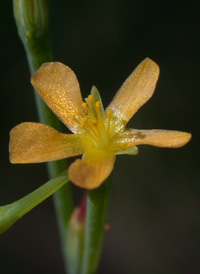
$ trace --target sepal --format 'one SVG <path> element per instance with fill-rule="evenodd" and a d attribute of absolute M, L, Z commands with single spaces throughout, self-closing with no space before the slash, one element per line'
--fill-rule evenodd
<path fill-rule="evenodd" d="M 134 147 L 131 147 L 127 149 L 118 151 L 116 154 L 117 155 L 127 154 L 128 155 L 137 155 L 138 153 L 138 147 L 136 146 L 132 146 Z"/>

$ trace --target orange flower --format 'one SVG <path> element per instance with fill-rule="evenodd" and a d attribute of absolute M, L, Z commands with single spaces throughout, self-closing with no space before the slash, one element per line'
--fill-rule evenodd
<path fill-rule="evenodd" d="M 68 67 L 58 62 L 46 63 L 41 66 L 39 70 L 35 72 L 31 79 L 32 84 L 46 103 L 58 117 L 74 134 L 63 134 L 49 126 L 38 123 L 34 123 L 30 122 L 22 123 L 11 130 L 10 135 L 10 161 L 13 163 L 36 163 L 48 161 L 53 161 L 83 154 L 83 158 L 75 161 L 69 166 L 69 178 L 74 184 L 87 189 L 92 189 L 97 187 L 108 177 L 112 170 L 115 162 L 115 158 L 117 154 L 137 154 L 137 149 L 136 145 L 154 145 L 152 146 L 175 148 L 185 145 L 191 139 L 191 134 L 185 132 L 162 130 L 145 130 L 125 129 L 127 123 L 140 107 L 148 101 L 153 94 L 159 75 L 159 68 L 157 64 L 148 58 L 142 61 L 125 82 L 115 96 L 113 100 L 104 111 L 99 93 L 94 86 L 90 94 L 84 103 L 81 95 L 78 81 L 73 71 Z"/>

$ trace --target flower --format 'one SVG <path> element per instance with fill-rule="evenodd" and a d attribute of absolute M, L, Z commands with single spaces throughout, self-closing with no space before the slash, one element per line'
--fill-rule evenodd
<path fill-rule="evenodd" d="M 131 118 L 143 104 L 147 102 L 153 94 L 159 75 L 159 68 L 157 64 L 148 58 L 147 58 L 138 65 L 138 66 L 124 83 L 105 111 L 97 88 L 93 87 L 91 93 L 84 102 L 81 96 L 79 84 L 74 72 L 68 67 L 58 62 L 44 63 L 32 76 L 31 81 L 36 90 L 49 107 L 58 117 L 74 134 L 65 134 L 61 133 L 49 126 L 38 123 L 26 122 L 20 124 L 12 129 L 10 133 L 10 161 L 13 163 L 36 163 L 48 161 L 53 161 L 83 154 L 83 158 L 75 160 L 69 167 L 69 178 L 76 185 L 88 189 L 92 189 L 98 187 L 109 175 L 113 169 L 115 159 L 117 154 L 137 154 L 137 149 L 136 145 L 150 145 L 161 147 L 176 148 L 184 145 L 191 139 L 191 134 L 185 132 L 162 130 L 147 130 L 125 129 L 126 125 Z"/>

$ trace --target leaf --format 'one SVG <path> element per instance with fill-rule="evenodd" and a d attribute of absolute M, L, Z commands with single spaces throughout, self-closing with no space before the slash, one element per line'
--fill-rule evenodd
<path fill-rule="evenodd" d="M 50 180 L 34 191 L 22 198 L 8 205 L 2 206 L 0 208 L 0 234 L 4 232 L 12 226 L 16 221 L 22 217 L 32 209 L 42 202 L 67 183 L 69 180 L 67 175 L 67 171 L 65 171 L 55 178 Z"/>

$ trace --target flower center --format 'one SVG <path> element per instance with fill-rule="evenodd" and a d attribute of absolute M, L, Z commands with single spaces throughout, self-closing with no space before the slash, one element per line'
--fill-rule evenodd
<path fill-rule="evenodd" d="M 82 106 L 85 111 L 85 114 L 81 113 L 77 113 L 76 117 L 74 118 L 81 128 L 83 128 L 85 132 L 87 140 L 87 143 L 88 147 L 99 148 L 106 148 L 108 145 L 110 140 L 113 135 L 113 132 L 111 123 L 113 116 L 112 110 L 109 109 L 105 111 L 104 112 L 103 107 L 101 101 L 95 101 L 94 97 L 93 95 L 89 95 L 86 99 L 84 103 L 82 103 Z"/>

